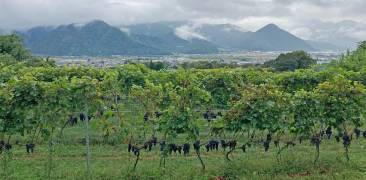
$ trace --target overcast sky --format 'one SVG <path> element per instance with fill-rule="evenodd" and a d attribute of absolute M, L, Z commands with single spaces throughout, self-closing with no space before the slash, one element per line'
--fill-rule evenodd
<path fill-rule="evenodd" d="M 74 23 L 82 23 L 97 19 L 103 20 L 113 25 L 162 21 L 189 20 L 198 22 L 217 23 L 232 23 L 238 25 L 247 30 L 255 30 L 269 23 L 274 23 L 287 30 L 305 39 L 315 39 L 320 40 L 335 37 L 343 36 L 347 32 L 349 37 L 358 40 L 366 39 L 366 24 L 361 22 L 366 22 L 366 0 L 0 0 L 0 29 L 22 29 L 35 26 L 48 25 L 54 25 Z"/>

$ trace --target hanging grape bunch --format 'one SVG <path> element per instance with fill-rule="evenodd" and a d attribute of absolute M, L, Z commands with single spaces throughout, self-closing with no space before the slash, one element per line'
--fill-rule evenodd
<path fill-rule="evenodd" d="M 144 122 L 150 121 L 149 120 L 149 116 L 147 112 L 144 114 L 143 120 L 144 118 Z"/>
<path fill-rule="evenodd" d="M 194 141 L 193 147 L 195 151 L 199 151 L 200 149 L 200 141 L 199 140 L 195 142 Z"/>
<path fill-rule="evenodd" d="M 185 143 L 184 145 L 183 143 L 183 152 L 185 156 L 189 155 L 190 149 L 190 144 L 189 143 Z"/>
<path fill-rule="evenodd" d="M 269 134 L 267 134 L 266 139 L 263 143 L 263 146 L 266 153 L 269 149 L 270 145 L 270 144 L 272 140 L 272 136 L 269 132 Z"/>
<path fill-rule="evenodd" d="M 207 152 L 215 150 L 218 151 L 219 143 L 219 141 L 215 140 L 211 140 L 205 145 L 206 149 Z"/>
<path fill-rule="evenodd" d="M 29 154 L 33 154 L 35 146 L 35 144 L 33 143 L 27 143 L 26 146 L 26 152 Z"/>
<path fill-rule="evenodd" d="M 166 144 L 166 141 L 162 140 L 164 141 L 160 141 L 159 145 L 160 143 L 160 151 L 162 151 L 163 152 L 165 148 Z"/>
<path fill-rule="evenodd" d="M 270 146 L 270 142 L 269 141 L 264 141 L 263 144 L 263 146 L 266 153 L 268 151 Z"/>
<path fill-rule="evenodd" d="M 164 114 L 158 111 L 156 111 L 155 114 L 156 118 L 159 118 Z"/>
<path fill-rule="evenodd" d="M 351 142 L 351 137 L 345 132 L 342 138 L 343 140 L 343 144 L 345 148 L 348 148 L 350 146 Z"/>
<path fill-rule="evenodd" d="M 210 111 L 212 110 L 207 109 L 205 113 L 203 114 L 203 118 L 208 122 L 210 122 L 218 117 L 217 116 L 214 112 Z"/>
<path fill-rule="evenodd" d="M 246 148 L 247 144 L 245 144 L 241 146 L 240 149 L 242 149 L 243 153 L 247 152 L 246 151 Z"/>
<path fill-rule="evenodd" d="M 2 139 L 0 142 L 0 154 L 1 154 L 4 148 L 5 144 L 5 143 Z"/>
<path fill-rule="evenodd" d="M 332 134 L 332 128 L 330 125 L 326 130 L 326 132 L 325 132 L 327 136 L 328 139 L 330 139 Z"/>
<path fill-rule="evenodd" d="M 315 134 L 317 135 L 312 136 L 311 140 L 311 144 L 315 146 L 317 147 L 315 148 L 319 148 L 321 141 L 320 134 Z"/>
<path fill-rule="evenodd" d="M 361 130 L 357 128 L 354 129 L 354 135 L 355 133 L 357 140 L 359 138 L 361 134 Z"/>

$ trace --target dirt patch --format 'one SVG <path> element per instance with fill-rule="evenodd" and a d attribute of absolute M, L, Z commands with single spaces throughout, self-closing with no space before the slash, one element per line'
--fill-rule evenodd
<path fill-rule="evenodd" d="M 215 177 L 211 177 L 207 180 L 226 180 L 226 178 L 221 176 L 217 176 Z"/>
<path fill-rule="evenodd" d="M 309 176 L 312 174 L 308 171 L 305 172 L 293 173 L 290 174 L 289 172 L 288 176 L 292 178 L 303 177 Z"/>

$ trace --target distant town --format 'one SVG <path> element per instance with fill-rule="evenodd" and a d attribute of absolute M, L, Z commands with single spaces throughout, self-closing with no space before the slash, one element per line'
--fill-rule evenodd
<path fill-rule="evenodd" d="M 264 52 L 255 51 L 251 52 L 243 52 L 212 54 L 194 54 L 196 55 L 188 54 L 167 55 L 159 56 L 105 56 L 107 57 L 99 56 L 95 56 L 91 57 L 87 56 L 63 56 L 51 57 L 51 59 L 55 60 L 56 64 L 61 66 L 68 65 L 90 65 L 96 67 L 112 67 L 125 64 L 129 62 L 139 62 L 144 63 L 152 61 L 153 62 L 168 62 L 172 66 L 181 64 L 185 62 L 204 61 L 217 61 L 221 63 L 235 63 L 239 65 L 252 64 L 262 64 L 267 61 L 275 59 L 278 55 L 285 52 Z M 318 61 L 318 64 L 329 63 L 331 60 L 339 58 L 342 54 L 342 52 L 310 52 L 311 56 Z"/>

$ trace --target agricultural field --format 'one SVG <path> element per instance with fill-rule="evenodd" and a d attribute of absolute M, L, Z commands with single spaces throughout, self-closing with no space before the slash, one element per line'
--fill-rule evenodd
<path fill-rule="evenodd" d="M 304 52 L 296 52 L 282 55 L 267 67 L 241 67 L 200 69 L 179 67 L 173 70 L 154 70 L 143 64 L 132 63 L 109 68 L 97 68 L 90 66 L 58 66 L 51 60 L 32 56 L 22 45 L 18 36 L 2 36 L 0 42 L 5 48 L 0 53 L 0 126 L 1 178 L 6 179 L 219 179 L 366 179 L 366 163 L 365 153 L 366 137 L 365 117 L 366 95 L 366 42 L 360 44 L 357 50 L 329 63 L 319 65 Z M 287 67 L 287 58 L 291 58 L 298 65 Z"/>

